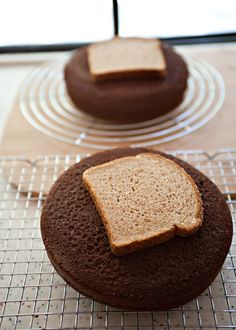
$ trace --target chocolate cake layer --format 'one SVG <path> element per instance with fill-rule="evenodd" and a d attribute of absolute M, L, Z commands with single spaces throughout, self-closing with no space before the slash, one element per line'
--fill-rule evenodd
<path fill-rule="evenodd" d="M 76 51 L 69 62 L 65 67 L 64 75 L 68 93 L 75 104 L 83 111 L 96 117 L 107 120 L 126 123 L 127 122 L 137 122 L 152 119 L 160 116 L 169 112 L 178 106 L 182 101 L 187 86 L 188 70 L 186 64 L 180 55 L 174 52 L 173 48 L 163 44 L 163 50 L 167 65 L 166 77 L 158 77 L 154 76 L 146 77 L 120 78 L 95 83 L 89 72 L 87 57 L 87 48 L 82 48 Z"/>
<path fill-rule="evenodd" d="M 95 206 L 82 181 L 82 173 L 88 168 L 117 158 L 140 153 L 148 150 L 140 149 L 123 148 L 99 153 L 83 160 L 66 171 L 56 182 L 51 189 L 43 208 L 41 219 L 41 230 L 43 239 L 49 258 L 59 274 L 74 288 L 84 294 L 98 301 L 119 307 L 140 310 L 166 310 L 187 303 L 196 297 L 208 287 L 214 279 L 221 268 L 231 244 L 232 234 L 232 222 L 230 213 L 222 195 L 218 189 L 210 180 L 197 170 L 179 159 L 165 155 L 179 164 L 191 175 L 197 185 L 202 197 L 204 212 L 203 225 L 197 233 L 188 238 L 174 237 L 170 241 L 121 257 L 117 257 L 111 252 L 104 226 Z"/>

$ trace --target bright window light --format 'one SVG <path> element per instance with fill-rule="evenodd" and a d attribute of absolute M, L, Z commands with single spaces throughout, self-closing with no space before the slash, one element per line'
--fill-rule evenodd
<path fill-rule="evenodd" d="M 125 36 L 162 37 L 170 37 L 193 36 L 211 34 L 219 34 L 232 32 L 236 32 L 236 0 L 200 0 L 196 1 L 184 0 L 175 1 L 171 0 L 157 1 L 159 0 L 118 0 L 119 8 L 120 35 Z"/>
<path fill-rule="evenodd" d="M 113 9 L 111 0 L 33 0 L 0 0 L 0 10 L 1 14 L 0 25 L 0 46 L 14 45 L 67 43 L 96 41 L 110 38 L 113 34 Z"/>

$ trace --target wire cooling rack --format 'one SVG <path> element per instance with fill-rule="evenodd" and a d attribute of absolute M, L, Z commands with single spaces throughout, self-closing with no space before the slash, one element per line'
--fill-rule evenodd
<path fill-rule="evenodd" d="M 71 52 L 61 58 L 45 64 L 32 72 L 28 77 L 22 86 L 19 97 L 19 107 L 26 120 L 36 129 L 52 138 L 74 145 L 95 149 L 109 149 L 118 145 L 131 145 L 135 147 L 144 147 L 156 145 L 176 139 L 191 133 L 199 128 L 203 126 L 213 118 L 222 106 L 225 95 L 224 81 L 218 71 L 208 63 L 187 57 L 185 58 L 189 71 L 188 87 L 183 101 L 180 106 L 164 116 L 140 123 L 121 125 L 96 119 L 93 117 L 85 114 L 76 107 L 71 101 L 66 91 L 63 73 L 63 68 L 71 55 Z"/>
<path fill-rule="evenodd" d="M 118 330 L 129 329 L 149 330 L 160 329 L 236 329 L 236 242 L 234 241 L 221 271 L 212 285 L 198 298 L 186 305 L 169 311 L 157 312 L 135 312 L 118 309 L 95 302 L 70 288 L 54 270 L 46 254 L 41 238 L 39 224 L 41 207 L 49 187 L 63 171 L 86 155 L 60 156 L 40 157 L 33 164 L 24 158 L 0 158 L 0 299 L 0 329 L 7 329 L 110 329 Z M 191 163 L 212 179 L 219 187 L 224 195 L 235 222 L 236 204 L 236 149 L 232 150 L 222 150 L 209 154 L 203 151 L 178 151 L 170 153 Z"/>

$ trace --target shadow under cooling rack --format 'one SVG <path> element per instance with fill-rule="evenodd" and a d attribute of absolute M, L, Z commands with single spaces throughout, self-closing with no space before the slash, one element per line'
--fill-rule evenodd
<path fill-rule="evenodd" d="M 210 287 L 196 299 L 187 305 L 169 311 L 157 312 L 132 312 L 110 307 L 96 302 L 78 293 L 68 286 L 54 270 L 45 252 L 40 233 L 39 222 L 41 208 L 49 187 L 63 171 L 86 155 L 76 155 L 40 157 L 33 163 L 24 158 L 14 158 L 8 157 L 0 159 L 0 291 L 0 329 L 7 329 L 121 329 L 141 329 L 145 330 L 164 329 L 236 329 L 236 242 L 234 237 L 231 248 L 220 273 Z M 218 185 L 224 195 L 230 209 L 235 226 L 236 200 L 236 149 L 227 149 L 214 152 L 210 154 L 203 151 L 175 151 L 170 153 L 189 162 L 208 176 Z"/>

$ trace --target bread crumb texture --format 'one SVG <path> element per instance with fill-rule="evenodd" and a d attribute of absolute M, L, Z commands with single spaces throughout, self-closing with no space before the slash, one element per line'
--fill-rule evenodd
<path fill-rule="evenodd" d="M 192 178 L 178 165 L 173 161 L 159 155 L 144 153 L 136 156 L 125 157 L 96 166 L 86 170 L 83 175 L 83 181 L 93 200 L 101 217 L 106 229 L 112 251 L 118 255 L 127 254 L 152 245 L 161 243 L 168 240 L 175 235 L 184 236 L 189 236 L 196 232 L 202 224 L 202 220 L 203 214 L 201 196 Z"/>
<path fill-rule="evenodd" d="M 124 38 L 116 37 L 110 40 L 94 44 L 88 47 L 88 59 L 89 69 L 91 74 L 95 80 L 129 76 L 133 76 L 133 74 L 151 74 L 164 75 L 166 68 L 166 63 L 160 41 L 156 39 L 130 38 Z"/>

